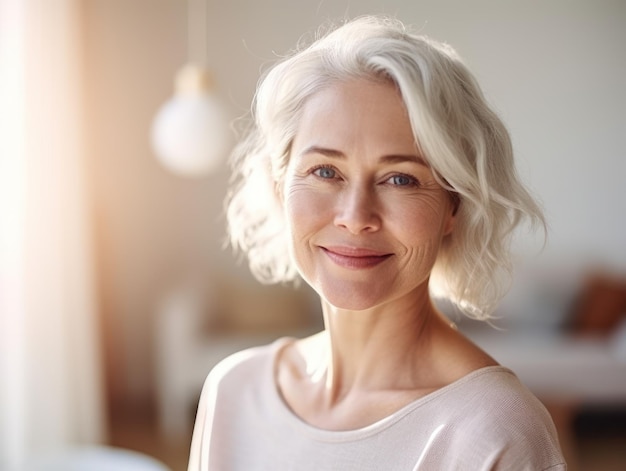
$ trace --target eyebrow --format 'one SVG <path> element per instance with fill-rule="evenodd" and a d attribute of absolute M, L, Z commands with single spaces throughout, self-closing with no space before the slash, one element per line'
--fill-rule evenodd
<path fill-rule="evenodd" d="M 388 155 L 383 155 L 379 160 L 385 163 L 397 163 L 412 162 L 426 167 L 430 167 L 429 165 L 423 157 L 417 154 L 390 154 Z M 342 152 L 338 150 L 313 145 L 305 149 L 300 155 L 314 154 L 318 154 L 333 158 L 345 159 L 346 155 Z"/>

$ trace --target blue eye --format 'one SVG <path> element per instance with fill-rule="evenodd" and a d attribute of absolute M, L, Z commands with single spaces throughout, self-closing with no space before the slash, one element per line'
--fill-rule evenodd
<path fill-rule="evenodd" d="M 417 182 L 414 178 L 407 175 L 398 174 L 393 176 L 388 180 L 392 185 L 401 186 L 407 186 L 416 184 Z"/>
<path fill-rule="evenodd" d="M 336 172 L 334 169 L 327 167 L 321 167 L 316 169 L 313 173 L 321 178 L 326 179 L 332 179 L 336 177 Z"/>

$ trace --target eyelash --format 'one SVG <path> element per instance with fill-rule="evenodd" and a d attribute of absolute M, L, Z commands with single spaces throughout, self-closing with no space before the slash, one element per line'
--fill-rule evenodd
<path fill-rule="evenodd" d="M 402 173 L 398 173 L 393 175 L 386 180 L 387 181 L 393 178 L 400 177 L 407 178 L 410 182 L 405 185 L 394 185 L 392 186 L 405 187 L 419 187 L 420 183 L 418 179 L 417 179 L 411 175 L 406 174 Z"/>
<path fill-rule="evenodd" d="M 405 185 L 390 184 L 391 186 L 404 187 L 420 187 L 420 182 L 418 179 L 411 175 L 403 173 L 395 173 L 386 179 L 384 182 L 385 183 L 394 178 L 400 177 L 408 179 L 410 181 Z M 318 172 L 321 170 L 329 170 L 337 174 L 337 170 L 333 167 L 328 165 L 320 165 L 313 167 L 310 171 L 310 173 L 323 180 L 332 180 L 336 179 L 336 175 L 332 177 L 326 178 L 319 175 Z"/>

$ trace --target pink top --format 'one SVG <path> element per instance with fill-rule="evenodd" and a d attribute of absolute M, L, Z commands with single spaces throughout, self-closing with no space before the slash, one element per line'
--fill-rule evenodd
<path fill-rule="evenodd" d="M 188 471 L 265 470 L 297 470 L 302 471 L 339 470 L 343 471 L 418 470 L 565 470 L 566 466 L 559 447 L 556 430 L 546 409 L 509 369 L 499 366 L 486 367 L 475 371 L 457 381 L 411 403 L 389 416 L 364 428 L 347 431 L 330 431 L 313 427 L 297 417 L 283 401 L 274 381 L 276 353 L 294 339 L 281 339 L 268 346 L 254 348 L 236 354 L 223 361 L 209 374 L 201 396 L 194 432 Z"/>

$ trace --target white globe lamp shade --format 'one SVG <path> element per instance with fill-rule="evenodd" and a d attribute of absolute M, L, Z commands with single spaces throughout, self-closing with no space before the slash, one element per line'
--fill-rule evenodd
<path fill-rule="evenodd" d="M 219 100 L 212 91 L 209 74 L 204 68 L 193 65 L 186 65 L 177 74 L 175 95 L 160 108 L 152 124 L 151 141 L 154 152 L 161 163 L 169 170 L 181 176 L 195 177 L 209 174 L 217 169 L 223 162 L 230 148 L 231 138 L 224 111 Z"/>

